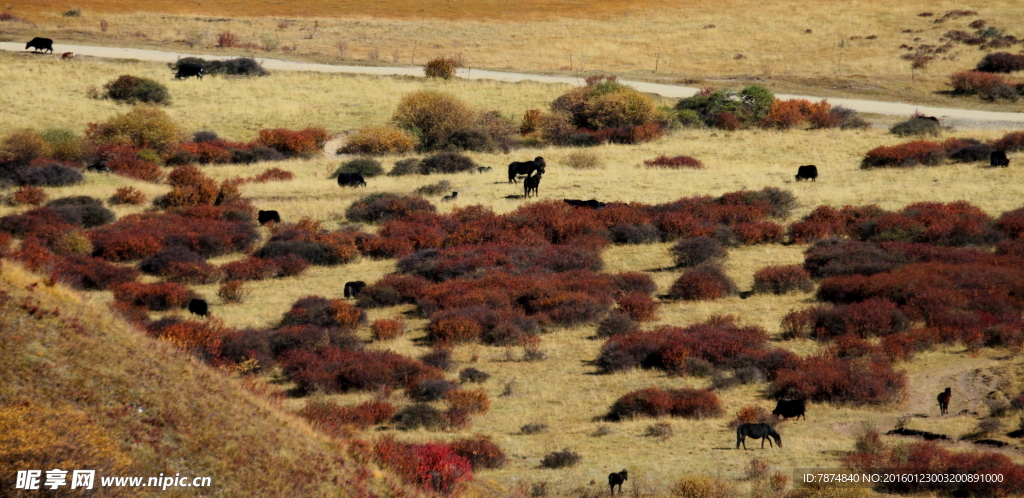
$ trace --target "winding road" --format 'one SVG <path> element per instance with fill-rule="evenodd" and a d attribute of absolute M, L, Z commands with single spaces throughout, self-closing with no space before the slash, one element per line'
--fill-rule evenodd
<path fill-rule="evenodd" d="M 866 113 L 908 116 L 916 112 L 938 117 L 986 122 L 998 122 L 1002 125 L 1024 124 L 1024 113 L 983 111 L 923 106 L 912 104 L 828 97 L 829 102 Z M 119 59 L 129 59 L 162 62 L 172 62 L 183 57 L 200 57 L 208 59 L 229 59 L 237 56 L 224 56 L 180 53 L 141 49 L 56 44 L 54 48 L 54 57 L 66 51 L 77 55 Z M 298 62 L 267 58 L 257 58 L 266 69 L 280 71 L 301 71 L 377 75 L 423 76 L 423 70 L 419 67 L 391 67 L 347 66 Z M 509 82 L 530 81 L 576 85 L 584 85 L 583 78 L 567 76 L 554 76 L 506 72 L 465 68 L 457 71 L 457 77 L 469 79 L 484 79 Z M 698 92 L 699 88 L 625 80 L 619 81 L 640 91 L 672 98 L 682 98 L 692 96 Z M 24 43 L 0 42 L 0 50 L 15 52 L 25 52 Z M 823 97 L 799 95 L 776 94 L 779 99 L 798 99 L 819 100 Z"/>

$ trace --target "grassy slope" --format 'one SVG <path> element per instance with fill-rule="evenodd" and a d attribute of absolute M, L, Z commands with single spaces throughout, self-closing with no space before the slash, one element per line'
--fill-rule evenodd
<path fill-rule="evenodd" d="M 422 64 L 431 57 L 460 55 L 470 67 L 545 72 L 597 71 L 720 87 L 751 78 L 786 90 L 828 96 L 853 96 L 945 106 L 962 106 L 1024 110 L 1024 103 L 984 103 L 974 97 L 957 99 L 935 93 L 949 89 L 945 84 L 950 73 L 972 68 L 985 52 L 960 44 L 916 72 L 916 84 L 900 46 L 943 45 L 939 38 L 949 30 L 974 31 L 966 25 L 978 18 L 1019 37 L 1024 14 L 1011 0 L 981 0 L 970 2 L 913 0 L 897 3 L 874 0 L 839 2 L 828 0 L 765 3 L 742 0 L 667 2 L 660 0 L 633 2 L 516 2 L 514 10 L 505 2 L 482 0 L 422 3 L 405 0 L 371 3 L 342 0 L 311 4 L 263 1 L 247 2 L 221 1 L 196 3 L 155 0 L 128 3 L 88 0 L 81 17 L 60 17 L 68 5 L 53 1 L 17 7 L 11 12 L 36 24 L 2 23 L 0 38 L 16 40 L 45 33 L 59 42 L 246 54 L 245 49 L 217 49 L 217 35 L 227 29 L 257 48 L 247 53 L 334 63 Z M 936 24 L 935 17 L 918 17 L 918 13 L 968 8 L 980 14 Z M 100 20 L 110 23 L 107 32 L 100 31 Z M 194 49 L 184 42 L 199 39 Z M 278 47 L 266 54 L 259 47 Z"/>
<path fill-rule="evenodd" d="M 67 413 L 84 413 L 89 421 L 100 428 L 133 463 L 122 475 L 154 476 L 163 473 L 211 477 L 213 485 L 203 496 L 338 496 L 347 494 L 339 483 L 355 482 L 359 467 L 345 455 L 346 445 L 318 435 L 303 422 L 287 415 L 264 399 L 250 394 L 237 379 L 208 367 L 133 328 L 83 296 L 59 286 L 50 288 L 12 263 L 4 262 L 0 283 L 4 298 L 0 304 L 0 385 L 2 389 L 1 415 L 23 403 Z M 383 491 L 394 487 L 377 471 L 366 486 Z M 196 495 L 182 490 L 148 493 L 144 489 L 129 493 L 133 496 L 155 496 Z M 59 310 L 59 315 L 37 316 L 29 313 L 34 307 L 46 311 Z M 5 488 L 14 476 L 2 475 Z M 85 460 L 78 469 L 98 462 Z"/>

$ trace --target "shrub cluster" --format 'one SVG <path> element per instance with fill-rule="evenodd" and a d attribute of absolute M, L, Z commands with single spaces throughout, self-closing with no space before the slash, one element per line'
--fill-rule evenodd
<path fill-rule="evenodd" d="M 838 116 L 831 113 L 831 105 L 825 100 L 815 103 L 802 99 L 793 99 L 791 100 L 774 100 L 771 104 L 768 114 L 757 123 L 758 127 L 787 130 L 807 122 L 814 122 L 819 128 L 839 126 Z"/>
<path fill-rule="evenodd" d="M 160 152 L 167 150 L 179 142 L 183 134 L 180 128 L 163 110 L 150 107 L 137 107 L 126 113 L 115 115 L 103 123 L 89 123 L 85 133 L 88 140 L 100 145 L 118 145 L 140 149 L 150 149 Z"/>
<path fill-rule="evenodd" d="M 920 140 L 892 146 L 879 146 L 867 152 L 861 163 L 861 169 L 867 169 L 881 167 L 911 167 L 920 165 L 933 166 L 942 164 L 946 157 L 946 152 L 941 143 Z"/>
<path fill-rule="evenodd" d="M 717 396 L 708 389 L 692 389 L 686 388 L 665 390 L 658 387 L 651 387 L 628 393 L 619 398 L 610 408 L 604 419 L 611 421 L 620 421 L 640 417 L 648 417 L 659 418 L 665 416 L 699 419 L 719 416 L 724 412 Z"/>
<path fill-rule="evenodd" d="M 169 246 L 142 260 L 139 265 L 139 269 L 144 273 L 163 277 L 170 281 L 188 284 L 206 284 L 218 281 L 221 276 L 217 268 L 206 262 L 203 257 L 187 248 L 180 246 Z"/>
<path fill-rule="evenodd" d="M 554 145 L 594 145 L 607 142 L 620 143 L 641 143 L 658 138 L 670 120 L 669 116 L 658 108 L 652 98 L 632 88 L 617 82 L 615 77 L 594 76 L 586 78 L 587 85 L 572 90 L 554 100 L 551 105 L 552 115 L 544 118 L 545 123 L 541 126 L 543 138 Z"/>
<path fill-rule="evenodd" d="M 424 71 L 427 78 L 435 78 L 450 79 L 454 78 L 457 65 L 455 60 L 449 58 L 437 57 L 427 62 L 424 66 Z"/>
<path fill-rule="evenodd" d="M 804 292 L 810 292 L 814 287 L 807 270 L 799 265 L 788 265 L 786 266 L 768 266 L 755 272 L 753 289 L 754 293 L 762 293 L 785 294 L 797 290 Z"/>
<path fill-rule="evenodd" d="M 450 444 L 454 453 L 467 459 L 470 463 L 474 471 L 482 469 L 495 469 L 503 467 L 507 460 L 507 457 L 501 448 L 490 440 L 488 436 L 478 435 L 472 438 L 457 440 Z"/>
<path fill-rule="evenodd" d="M 699 300 L 712 300 L 732 295 L 737 293 L 736 285 L 724 272 L 721 268 L 713 265 L 705 265 L 688 269 L 672 284 L 667 294 L 669 298 L 688 301 Z"/>
<path fill-rule="evenodd" d="M 811 401 L 860 404 L 886 404 L 901 401 L 905 395 L 906 379 L 904 372 L 895 370 L 887 359 L 879 357 L 852 359 L 843 359 L 824 355 L 803 359 L 797 368 L 778 371 L 768 388 L 769 395 L 778 398 L 801 398 Z"/>
<path fill-rule="evenodd" d="M 354 135 L 349 138 L 347 143 L 337 152 L 351 154 L 381 155 L 406 153 L 413 150 L 417 144 L 416 137 L 407 131 L 390 126 L 368 126 L 361 129 Z"/>
<path fill-rule="evenodd" d="M 89 231 L 88 235 L 94 247 L 93 255 L 113 262 L 136 260 L 152 255 L 169 246 L 183 246 L 205 257 L 214 256 L 247 249 L 257 240 L 258 234 L 251 220 L 251 208 L 247 206 L 226 205 L 222 206 L 199 206 L 172 213 L 147 213 L 128 215 L 113 223 Z"/>
<path fill-rule="evenodd" d="M 343 174 L 351 174 L 356 173 L 361 175 L 365 178 L 369 178 L 381 175 L 385 172 L 379 161 L 371 158 L 357 158 L 341 164 L 339 167 L 329 178 L 333 179 Z"/>
<path fill-rule="evenodd" d="M 404 96 L 399 103 L 392 117 L 396 125 L 412 134 L 419 142 L 417 148 L 422 151 L 455 150 L 491 151 L 498 149 L 506 150 L 515 145 L 514 137 L 516 130 L 514 123 L 496 112 L 480 112 L 473 109 L 453 95 L 435 91 L 418 91 Z"/>
<path fill-rule="evenodd" d="M 790 225 L 789 236 L 793 242 L 802 243 L 830 237 L 843 236 L 861 240 L 880 242 L 916 242 L 947 246 L 981 245 L 995 243 L 1002 237 L 994 228 L 992 219 L 980 209 L 962 200 L 949 203 L 921 202 L 909 205 L 899 212 L 888 212 L 874 205 L 852 207 L 848 206 L 838 209 L 828 206 L 819 206 L 799 222 Z"/>
<path fill-rule="evenodd" d="M 938 121 L 915 115 L 909 119 L 896 124 L 891 127 L 889 132 L 900 137 L 927 135 L 938 136 L 941 130 L 940 124 Z"/>
<path fill-rule="evenodd" d="M 228 281 L 239 281 L 260 280 L 272 278 L 280 278 L 300 275 L 308 268 L 309 264 L 306 260 L 296 254 L 285 254 L 280 256 L 269 258 L 250 257 L 242 260 L 224 264 L 219 268 L 218 273 L 222 272 Z"/>
<path fill-rule="evenodd" d="M 398 218 L 406 218 L 415 213 L 432 213 L 437 209 L 423 198 L 403 196 L 389 193 L 380 193 L 367 196 L 353 203 L 346 211 L 346 217 L 351 221 L 356 222 L 377 223 Z"/>
<path fill-rule="evenodd" d="M 253 141 L 248 143 L 227 141 L 216 138 L 208 139 L 198 134 L 192 142 L 182 142 L 169 149 L 162 154 L 162 158 L 167 165 L 196 164 L 249 164 L 262 161 L 279 161 L 285 159 L 285 154 L 259 141 Z"/>
<path fill-rule="evenodd" d="M 392 435 L 381 437 L 374 445 L 373 454 L 377 464 L 392 471 L 401 477 L 405 482 L 419 486 L 424 489 L 446 495 L 453 495 L 462 483 L 473 479 L 471 461 L 464 456 L 457 453 L 455 445 L 434 442 L 424 443 L 406 443 L 396 441 Z M 472 448 L 472 445 L 463 445 L 462 449 Z"/>
<path fill-rule="evenodd" d="M 371 327 L 373 339 L 379 341 L 387 341 L 392 340 L 402 335 L 404 326 L 400 320 L 388 319 L 380 319 L 373 322 Z"/>
<path fill-rule="evenodd" d="M 309 264 L 323 266 L 345 264 L 355 260 L 358 255 L 357 241 L 358 233 L 344 230 L 332 232 L 320 228 L 320 224 L 304 217 L 297 224 L 276 224 L 273 229 L 273 234 L 264 245 L 253 253 L 254 258 L 276 260 L 282 263 L 282 269 L 287 257 L 296 257 Z M 284 273 L 280 276 L 290 276 Z"/>
<path fill-rule="evenodd" d="M 140 102 L 144 103 L 165 104 L 170 104 L 170 95 L 165 85 L 148 78 L 128 75 L 123 75 L 104 85 L 107 98 L 132 104 Z"/>
<path fill-rule="evenodd" d="M 729 130 L 734 130 L 744 126 L 754 125 L 768 116 L 775 101 L 774 94 L 765 87 L 758 85 L 751 85 L 737 92 L 704 88 L 696 96 L 680 99 L 675 108 L 679 114 L 679 120 L 685 124 L 698 122 L 704 125 Z"/>
<path fill-rule="evenodd" d="M 309 128 L 299 131 L 294 131 L 278 128 L 280 129 L 266 129 L 260 130 L 257 141 L 261 145 L 273 149 L 287 157 L 310 157 L 318 153 L 323 147 L 329 137 L 324 128 Z"/>
<path fill-rule="evenodd" d="M 345 428 L 350 427 L 362 430 L 371 426 L 388 422 L 394 416 L 396 409 L 393 405 L 385 401 L 372 401 L 353 406 L 341 406 L 332 401 L 313 401 L 307 403 L 297 414 L 309 421 L 313 427 L 333 437 L 344 437 L 348 435 Z"/>
<path fill-rule="evenodd" d="M 114 298 L 119 301 L 123 301 L 153 311 L 163 311 L 184 308 L 191 299 L 195 297 L 194 293 L 187 288 L 179 284 L 171 282 L 149 284 L 138 282 L 127 282 L 113 288 L 114 292 Z"/>
<path fill-rule="evenodd" d="M 1005 99 L 1015 101 L 1020 97 L 1024 85 L 1015 85 L 1003 75 L 992 72 L 986 72 L 978 70 L 957 72 L 950 76 L 949 85 L 953 87 L 953 93 L 961 95 L 977 95 L 986 100 L 992 100 Z"/>
<path fill-rule="evenodd" d="M 0 156 L 0 186 L 5 187 L 13 185 L 35 187 L 48 187 L 71 186 L 82 182 L 84 178 L 81 172 L 77 169 L 54 163 L 50 163 L 39 166 L 22 164 L 15 160 L 4 161 Z"/>
<path fill-rule="evenodd" d="M 653 159 L 643 161 L 649 170 L 651 168 L 674 169 L 704 169 L 705 167 L 701 161 L 689 156 L 678 156 L 670 157 L 663 155 Z"/>
<path fill-rule="evenodd" d="M 197 64 L 203 66 L 205 75 L 259 76 L 266 76 L 271 73 L 263 68 L 261 64 L 254 59 L 245 57 L 223 60 L 216 59 L 210 60 L 193 57 L 187 57 L 176 60 L 176 62 L 170 64 L 171 68 L 177 71 L 180 64 Z M 221 35 L 229 35 L 232 39 L 234 36 L 229 32 L 225 32 Z M 234 42 L 221 46 L 233 46 Z"/>
<path fill-rule="evenodd" d="M 136 205 L 143 204 L 147 199 L 143 192 L 133 187 L 128 186 L 124 187 L 119 187 L 108 201 L 113 205 L 125 204 Z"/>

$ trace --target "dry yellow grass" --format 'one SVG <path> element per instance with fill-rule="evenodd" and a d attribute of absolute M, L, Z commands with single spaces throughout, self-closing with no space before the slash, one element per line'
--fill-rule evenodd
<path fill-rule="evenodd" d="M 965 8 L 960 2 L 914 0 L 897 4 L 875 0 L 844 2 L 821 0 L 767 3 L 738 0 L 715 2 L 645 0 L 641 2 L 516 2 L 479 1 L 422 3 L 405 1 L 370 3 L 339 0 L 325 3 L 305 4 L 273 2 L 156 2 L 82 2 L 82 17 L 60 17 L 67 5 L 50 1 L 11 11 L 36 23 L 38 27 L 6 22 L 3 31 L 17 39 L 44 33 L 59 41 L 188 50 L 185 40 L 198 40 L 195 50 L 244 54 L 240 49 L 216 49 L 218 34 L 229 29 L 244 43 L 254 44 L 257 56 L 268 42 L 291 50 L 286 55 L 276 48 L 274 56 L 351 63 L 421 64 L 434 57 L 459 55 L 470 67 L 548 72 L 603 71 L 642 77 L 704 81 L 704 85 L 723 86 L 734 78 L 754 78 L 792 90 L 811 89 L 825 95 L 860 95 L 952 106 L 958 101 L 932 92 L 947 89 L 945 82 L 951 72 L 972 68 L 983 52 L 961 44 L 916 73 L 917 83 L 913 85 L 909 62 L 898 57 L 906 52 L 899 45 L 942 44 L 938 39 L 951 28 L 965 30 L 971 19 L 982 18 L 1011 33 L 1024 21 L 1024 12 L 1008 0 L 980 0 L 969 5 L 980 15 L 937 24 L 916 14 Z M 983 104 L 976 99 L 959 99 L 969 106 L 1023 108 L 1024 104 Z M 109 21 L 108 32 L 100 32 L 100 20 Z M 231 16 L 218 20 L 205 16 Z M 344 54 L 336 47 L 344 42 Z"/>

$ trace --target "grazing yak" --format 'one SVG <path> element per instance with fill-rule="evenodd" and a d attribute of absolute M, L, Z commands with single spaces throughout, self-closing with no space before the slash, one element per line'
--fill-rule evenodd
<path fill-rule="evenodd" d="M 452 195 L 444 196 L 441 200 L 444 202 L 448 202 L 453 201 L 457 198 L 458 192 L 454 191 L 450 194 Z"/>
<path fill-rule="evenodd" d="M 533 161 L 517 162 L 510 163 L 508 167 L 508 183 L 517 183 L 516 178 L 517 175 L 524 175 L 528 177 L 534 173 L 543 174 L 545 173 L 546 164 L 543 158 L 538 156 Z"/>
<path fill-rule="evenodd" d="M 756 439 L 762 439 L 762 444 L 761 448 L 763 449 L 763 443 L 767 440 L 772 447 L 772 443 L 769 437 L 774 440 L 776 445 L 781 448 L 782 446 L 781 436 L 769 425 L 765 423 L 745 423 L 737 426 L 737 442 L 736 449 L 739 449 L 741 444 L 745 450 L 747 449 L 745 445 L 745 439 L 748 437 Z"/>
<path fill-rule="evenodd" d="M 581 200 L 573 199 L 563 199 L 563 203 L 564 202 L 572 206 L 579 207 L 585 207 L 593 209 L 598 209 L 603 207 L 607 204 L 593 199 L 585 201 Z"/>
<path fill-rule="evenodd" d="M 190 300 L 187 307 L 190 313 L 204 317 L 208 316 L 208 303 L 203 299 L 199 299 L 195 298 Z"/>
<path fill-rule="evenodd" d="M 539 173 L 533 176 L 528 176 L 524 181 L 525 198 L 529 198 L 532 191 L 535 196 L 539 196 L 538 189 L 539 185 L 542 175 Z"/>
<path fill-rule="evenodd" d="M 259 210 L 258 215 L 258 221 L 260 225 L 264 225 L 270 222 L 280 223 L 281 221 L 279 214 L 276 210 L 270 210 L 266 211 L 262 210 Z"/>
<path fill-rule="evenodd" d="M 344 288 L 344 298 L 349 299 L 354 298 L 358 296 L 366 286 L 366 283 L 362 281 L 354 281 L 345 283 Z"/>
<path fill-rule="evenodd" d="M 201 64 L 193 63 L 180 63 L 177 68 L 177 72 L 175 75 L 175 79 L 185 79 L 194 76 L 201 80 L 204 74 L 204 68 Z"/>
<path fill-rule="evenodd" d="M 771 414 L 786 419 L 795 417 L 798 421 L 801 416 L 806 420 L 806 402 L 802 399 L 796 400 L 779 400 L 776 407 Z"/>
<path fill-rule="evenodd" d="M 939 405 L 940 411 L 940 415 L 944 415 L 948 414 L 948 407 L 950 402 L 951 396 L 951 387 L 946 387 L 944 391 L 938 394 L 937 399 Z"/>
<path fill-rule="evenodd" d="M 39 37 L 36 37 L 29 41 L 26 45 L 25 49 L 33 48 L 35 52 L 41 51 L 53 53 L 53 43 L 52 39 Z"/>
<path fill-rule="evenodd" d="M 627 480 L 628 474 L 627 470 L 625 469 L 621 471 L 609 474 L 608 479 L 609 485 L 611 489 L 611 494 L 614 495 L 615 493 L 615 486 L 618 485 L 619 489 L 619 494 L 623 493 L 622 492 L 622 486 L 623 482 Z"/>
<path fill-rule="evenodd" d="M 996 150 L 991 153 L 990 158 L 990 167 L 1009 167 L 1009 159 L 1006 155 L 1005 151 L 1000 150 Z"/>
<path fill-rule="evenodd" d="M 366 183 L 364 179 L 361 174 L 357 173 L 340 173 L 337 178 L 337 182 L 339 186 L 344 186 L 356 187 L 361 186 L 365 187 Z"/>
<path fill-rule="evenodd" d="M 796 181 L 806 180 L 815 181 L 818 176 L 818 172 L 815 165 L 807 165 L 803 166 L 799 166 L 798 172 L 795 176 Z"/>

